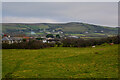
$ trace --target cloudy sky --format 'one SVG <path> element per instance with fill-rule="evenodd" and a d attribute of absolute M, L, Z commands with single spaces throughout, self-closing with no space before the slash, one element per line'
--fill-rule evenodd
<path fill-rule="evenodd" d="M 116 2 L 3 2 L 2 5 L 2 17 L 3 23 L 58 23 L 75 22 L 82 22 L 95 24 L 108 26 L 111 27 L 116 27 L 118 24 L 118 3 Z"/>

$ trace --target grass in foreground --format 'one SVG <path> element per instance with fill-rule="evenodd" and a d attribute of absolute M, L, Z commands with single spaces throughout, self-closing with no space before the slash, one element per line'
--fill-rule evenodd
<path fill-rule="evenodd" d="M 89 47 L 85 48 L 69 48 L 59 47 L 49 48 L 37 50 L 28 50 L 20 49 L 22 50 L 14 49 L 9 49 L 3 50 L 3 73 L 2 75 L 4 79 L 5 75 L 7 77 L 27 78 L 117 78 L 118 76 L 118 59 L 117 61 L 118 55 L 118 45 L 114 45 L 110 46 L 111 45 L 108 45 L 104 46 L 98 46 L 94 48 Z"/>

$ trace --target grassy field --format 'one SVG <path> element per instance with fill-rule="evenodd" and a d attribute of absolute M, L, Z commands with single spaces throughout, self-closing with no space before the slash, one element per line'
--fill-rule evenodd
<path fill-rule="evenodd" d="M 14 49 L 9 49 L 3 50 L 3 73 L 2 75 L 4 79 L 5 75 L 7 77 L 29 78 L 117 78 L 118 76 L 118 59 L 117 61 L 118 55 L 118 45 L 107 45 L 105 46 L 98 46 L 94 48 L 90 47 L 84 48 L 72 48 L 56 47 L 43 49 L 35 50 L 26 50 L 20 49 L 22 50 Z"/>

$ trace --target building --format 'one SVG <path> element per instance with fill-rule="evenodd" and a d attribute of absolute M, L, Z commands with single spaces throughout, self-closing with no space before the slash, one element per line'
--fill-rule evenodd
<path fill-rule="evenodd" d="M 2 43 L 6 43 L 10 44 L 14 43 L 18 43 L 22 42 L 23 38 L 19 37 L 3 37 L 2 39 Z"/>
<path fill-rule="evenodd" d="M 77 36 L 68 36 L 71 38 L 80 38 Z"/>

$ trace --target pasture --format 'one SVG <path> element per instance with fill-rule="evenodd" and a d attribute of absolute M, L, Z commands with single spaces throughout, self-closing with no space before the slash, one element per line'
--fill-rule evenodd
<path fill-rule="evenodd" d="M 16 49 L 3 49 L 2 52 L 2 68 L 3 66 L 2 73 L 3 78 L 7 77 L 16 78 L 117 78 L 118 76 L 118 45 L 104 45 L 106 46 L 99 45 L 101 46 L 97 46 L 94 48 L 90 47 L 82 48 L 75 48 L 61 47 L 57 47 L 41 49 L 32 50 Z"/>

